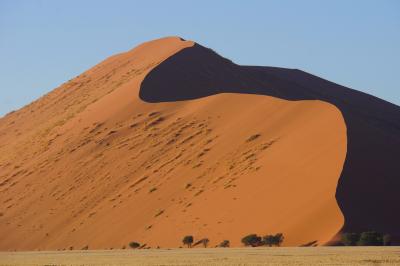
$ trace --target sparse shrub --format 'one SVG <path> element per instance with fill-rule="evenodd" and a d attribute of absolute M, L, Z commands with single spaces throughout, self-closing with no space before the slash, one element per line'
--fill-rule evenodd
<path fill-rule="evenodd" d="M 386 246 L 390 246 L 391 244 L 391 235 L 387 234 L 386 233 L 383 237 L 383 245 Z"/>
<path fill-rule="evenodd" d="M 281 233 L 277 233 L 274 237 L 274 245 L 279 247 L 283 242 L 284 238 L 283 234 Z"/>
<path fill-rule="evenodd" d="M 366 232 L 362 232 L 361 234 L 357 233 L 343 233 L 341 239 L 341 241 L 344 245 L 349 246 L 375 246 L 390 245 L 391 243 L 391 239 L 390 235 L 382 235 L 381 233 L 374 231 L 368 231 Z"/>
<path fill-rule="evenodd" d="M 357 245 L 358 242 L 360 238 L 360 235 L 357 233 L 343 233 L 341 237 L 341 242 L 346 246 L 353 246 Z"/>
<path fill-rule="evenodd" d="M 225 248 L 230 247 L 230 241 L 228 240 L 224 240 L 217 246 L 220 247 Z"/>
<path fill-rule="evenodd" d="M 206 248 L 209 242 L 209 239 L 208 238 L 204 238 L 196 242 L 193 246 L 197 246 L 197 245 L 201 244 L 205 247 L 203 248 Z"/>
<path fill-rule="evenodd" d="M 208 238 L 205 238 L 201 240 L 202 245 L 203 243 L 204 248 L 207 248 L 207 246 L 210 241 Z"/>
<path fill-rule="evenodd" d="M 267 235 L 263 237 L 263 244 L 270 247 L 272 246 L 274 241 L 273 239 L 273 235 Z"/>
<path fill-rule="evenodd" d="M 361 233 L 359 240 L 357 243 L 360 246 L 379 246 L 383 245 L 383 238 L 382 234 L 379 233 L 374 231 L 368 231 L 370 232 L 365 232 Z"/>
<path fill-rule="evenodd" d="M 188 235 L 184 237 L 182 241 L 182 242 L 185 246 L 186 244 L 188 248 L 191 248 L 192 244 L 194 240 L 193 236 L 189 235 Z"/>
<path fill-rule="evenodd" d="M 141 246 L 140 243 L 136 242 L 130 242 L 129 245 L 131 248 L 136 249 L 140 247 Z"/>
<path fill-rule="evenodd" d="M 263 244 L 264 244 L 270 247 L 273 246 L 280 246 L 282 243 L 284 239 L 284 237 L 282 233 L 278 233 L 274 235 L 267 235 L 263 237 Z"/>
<path fill-rule="evenodd" d="M 262 244 L 261 237 L 256 235 L 257 234 L 251 234 L 242 238 L 241 242 L 246 246 L 250 246 L 255 247 L 260 246 Z"/>

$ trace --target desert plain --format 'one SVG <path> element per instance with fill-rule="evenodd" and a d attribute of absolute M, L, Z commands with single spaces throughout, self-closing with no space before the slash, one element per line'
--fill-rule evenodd
<path fill-rule="evenodd" d="M 400 265 L 400 247 L 282 247 L 280 248 L 221 248 L 163 249 L 135 250 L 110 250 L 76 251 L 43 251 L 21 252 L 4 252 L 0 253 L 0 265 L 119 265 L 235 265 L 344 265 Z"/>

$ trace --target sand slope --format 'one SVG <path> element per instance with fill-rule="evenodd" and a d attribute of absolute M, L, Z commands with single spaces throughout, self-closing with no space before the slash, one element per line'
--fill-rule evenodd
<path fill-rule="evenodd" d="M 151 101 L 144 99 L 142 81 L 151 70 L 168 58 L 172 58 L 185 48 L 194 46 L 193 42 L 171 37 L 146 43 L 128 52 L 111 57 L 29 105 L 0 119 L 0 250 L 60 249 L 69 248 L 80 249 L 87 246 L 91 249 L 120 248 L 134 240 L 155 247 L 179 247 L 183 236 L 191 233 L 196 238 L 209 237 L 212 246 L 227 238 L 235 246 L 240 246 L 240 238 L 249 233 L 263 234 L 281 232 L 285 233 L 285 245 L 300 245 L 314 241 L 318 244 L 326 244 L 341 228 L 345 220 L 334 197 L 346 155 L 347 143 L 346 126 L 340 110 L 333 105 L 319 100 L 290 101 L 262 95 L 235 93 L 222 93 L 206 97 L 175 101 Z"/>

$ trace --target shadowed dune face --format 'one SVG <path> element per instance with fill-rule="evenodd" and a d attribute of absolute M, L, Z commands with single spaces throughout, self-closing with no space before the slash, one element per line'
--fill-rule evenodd
<path fill-rule="evenodd" d="M 344 231 L 360 231 L 373 230 L 389 233 L 395 236 L 400 236 L 400 206 L 396 203 L 400 202 L 400 194 L 396 192 L 400 186 L 400 165 L 397 161 L 400 157 L 400 108 L 377 98 L 330 82 L 298 70 L 268 67 L 239 66 L 221 57 L 212 51 L 199 45 L 196 45 L 189 49 L 185 49 L 156 68 L 146 77 L 141 86 L 140 97 L 144 100 L 150 102 L 159 102 L 183 100 L 207 96 L 225 92 L 266 95 L 288 100 L 306 100 L 317 99 L 333 104 L 342 112 L 347 126 L 347 156 L 337 189 L 336 198 L 345 217 Z"/>

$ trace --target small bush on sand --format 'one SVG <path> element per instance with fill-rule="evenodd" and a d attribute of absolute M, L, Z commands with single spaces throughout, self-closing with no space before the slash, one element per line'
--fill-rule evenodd
<path fill-rule="evenodd" d="M 274 245 L 280 247 L 284 240 L 284 237 L 282 233 L 277 233 L 274 237 Z"/>
<path fill-rule="evenodd" d="M 386 233 L 383 237 L 383 245 L 386 246 L 390 246 L 391 244 L 391 235 L 387 234 Z"/>
<path fill-rule="evenodd" d="M 256 235 L 257 234 L 251 234 L 242 238 L 241 242 L 246 246 L 250 246 L 255 247 L 260 246 L 262 244 L 261 237 Z"/>
<path fill-rule="evenodd" d="M 374 231 L 368 231 L 364 232 L 360 233 L 362 234 L 356 233 L 343 233 L 341 239 L 342 244 L 346 245 L 347 246 L 374 246 L 391 245 L 391 237 L 388 233 L 384 235 L 378 232 Z"/>
<path fill-rule="evenodd" d="M 272 246 L 280 246 L 282 243 L 284 239 L 284 237 L 282 233 L 278 233 L 274 235 L 267 235 L 263 237 L 263 244 L 271 247 Z"/>
<path fill-rule="evenodd" d="M 374 231 L 368 231 L 370 232 L 365 232 L 361 233 L 360 238 L 357 244 L 357 245 L 362 246 L 382 246 L 383 244 L 383 238 L 382 234 L 379 233 Z"/>
<path fill-rule="evenodd" d="M 140 243 L 136 242 L 130 242 L 129 245 L 131 248 L 136 249 L 140 247 L 141 246 Z"/>
<path fill-rule="evenodd" d="M 205 238 L 201 239 L 194 243 L 193 246 L 194 247 L 201 244 L 204 246 L 205 249 L 208 245 L 210 240 L 208 238 Z"/>
<path fill-rule="evenodd" d="M 208 245 L 210 241 L 208 238 L 204 238 L 202 239 L 201 240 L 201 244 L 203 244 L 203 247 L 206 248 L 207 248 L 207 244 Z"/>
<path fill-rule="evenodd" d="M 346 246 L 355 246 L 359 240 L 360 236 L 358 233 L 343 233 L 341 237 L 341 242 Z"/>
<path fill-rule="evenodd" d="M 193 236 L 189 235 L 188 235 L 184 237 L 182 241 L 182 242 L 185 246 L 186 244 L 188 248 L 191 248 L 192 244 L 194 240 Z"/>
<path fill-rule="evenodd" d="M 228 240 L 224 240 L 217 246 L 220 247 L 225 248 L 230 247 L 230 241 Z"/>

